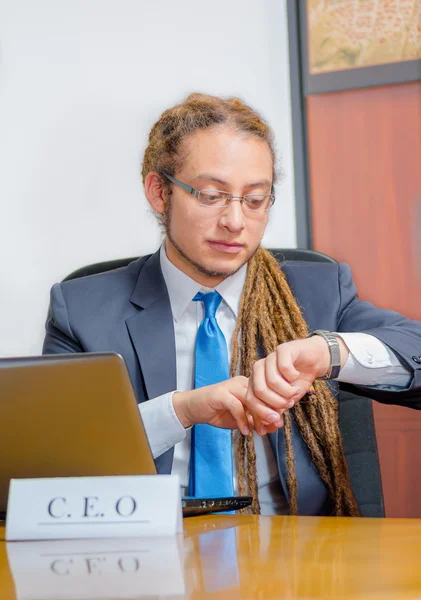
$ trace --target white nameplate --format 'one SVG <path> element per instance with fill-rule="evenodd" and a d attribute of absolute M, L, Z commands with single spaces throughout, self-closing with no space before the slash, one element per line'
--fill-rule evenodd
<path fill-rule="evenodd" d="M 179 479 L 177 475 L 145 475 L 140 476 L 90 477 L 29 479 L 11 480 L 10 484 L 6 524 L 6 540 L 37 540 L 155 536 L 170 536 L 182 531 L 183 527 L 182 521 Z"/>

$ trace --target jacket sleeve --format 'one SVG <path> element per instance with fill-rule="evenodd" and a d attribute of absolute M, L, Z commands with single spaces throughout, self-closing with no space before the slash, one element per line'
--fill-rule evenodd
<path fill-rule="evenodd" d="M 70 326 L 66 304 L 60 282 L 52 286 L 50 297 L 50 305 L 46 325 L 46 336 L 44 340 L 42 354 L 56 354 L 84 352 L 83 348 L 75 337 Z"/>
<path fill-rule="evenodd" d="M 338 271 L 338 281 L 340 297 L 340 306 L 338 316 L 338 332 L 363 332 L 375 336 L 393 351 L 401 363 L 413 375 L 407 388 L 398 391 L 394 390 L 388 391 L 386 387 L 378 388 L 374 387 L 352 386 L 341 384 L 341 388 L 390 404 L 400 404 L 414 408 L 421 409 L 421 322 L 408 319 L 393 311 L 376 308 L 370 302 L 358 300 L 357 291 L 352 278 L 350 267 L 345 264 L 340 264 Z"/>

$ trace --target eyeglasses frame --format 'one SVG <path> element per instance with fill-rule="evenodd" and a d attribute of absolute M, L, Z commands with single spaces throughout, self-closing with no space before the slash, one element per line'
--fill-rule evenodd
<path fill-rule="evenodd" d="M 226 209 L 231 203 L 233 199 L 238 199 L 243 207 L 244 203 L 246 197 L 255 195 L 268 196 L 270 197 L 270 204 L 268 208 L 264 209 L 252 209 L 245 206 L 245 209 L 254 212 L 266 212 L 270 210 L 274 203 L 276 198 L 274 194 L 248 194 L 241 196 L 237 196 L 229 194 L 228 204 L 212 207 L 216 208 Z M 161 171 L 162 175 L 163 175 L 170 181 L 193 196 L 199 201 L 200 197 L 200 192 L 204 190 L 198 190 L 186 184 L 175 178 L 165 171 Z M 210 206 L 198 203 L 200 206 L 204 206 L 206 208 L 213 208 Z M 225 194 L 229 193 L 222 190 L 214 190 Z"/>

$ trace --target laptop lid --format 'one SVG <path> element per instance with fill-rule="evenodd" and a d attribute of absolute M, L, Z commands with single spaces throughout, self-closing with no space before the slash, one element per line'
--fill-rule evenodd
<path fill-rule="evenodd" d="M 0 512 L 6 511 L 10 478 L 156 474 L 155 466 L 124 360 L 120 355 L 111 353 L 54 355 L 38 357 L 0 359 Z"/>

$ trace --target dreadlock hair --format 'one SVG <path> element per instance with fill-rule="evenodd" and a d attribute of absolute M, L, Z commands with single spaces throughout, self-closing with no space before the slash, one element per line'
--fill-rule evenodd
<path fill-rule="evenodd" d="M 300 309 L 277 261 L 268 251 L 260 247 L 249 262 L 246 279 L 241 299 L 239 316 L 233 338 L 231 375 L 235 375 L 239 362 L 241 375 L 250 376 L 260 348 L 266 355 L 274 351 L 279 344 L 293 340 L 307 338 L 308 330 Z M 338 516 L 359 516 L 359 510 L 350 485 L 347 464 L 344 456 L 338 422 L 337 402 L 324 381 L 315 381 L 315 395 L 306 396 L 291 409 L 284 412 L 284 425 L 290 513 L 297 514 L 297 486 L 292 441 L 292 420 L 293 418 L 303 439 L 310 451 L 312 459 L 328 490 L 334 514 Z M 253 498 L 252 513 L 260 514 L 257 490 L 256 459 L 252 433 L 247 436 L 240 436 L 236 452 L 239 471 L 238 475 L 240 494 L 250 493 Z M 239 342 L 241 336 L 241 348 Z"/>
<path fill-rule="evenodd" d="M 269 252 L 260 247 L 248 263 L 247 276 L 242 295 L 239 316 L 233 338 L 231 375 L 235 376 L 239 367 L 240 373 L 248 377 L 261 348 L 266 355 L 274 351 L 279 344 L 292 340 L 305 338 L 308 333 L 306 324 L 279 264 Z M 143 183 L 149 172 L 154 171 L 160 174 L 165 171 L 174 176 L 186 158 L 186 151 L 182 142 L 197 131 L 217 127 L 228 127 L 242 134 L 257 137 L 266 141 L 273 158 L 273 184 L 277 179 L 276 159 L 273 134 L 267 122 L 253 109 L 237 98 L 222 98 L 197 93 L 189 95 L 183 102 L 165 111 L 151 129 L 142 167 Z M 306 396 L 291 409 L 284 413 L 284 425 L 290 513 L 297 514 L 297 487 L 292 440 L 292 419 L 296 425 L 329 492 L 333 514 L 340 516 L 358 516 L 359 510 L 351 489 L 338 423 L 337 403 L 324 381 L 316 381 L 314 385 L 316 393 L 310 397 Z M 257 483 L 256 457 L 252 432 L 246 437 L 240 435 L 236 451 L 240 494 L 249 493 L 253 498 L 252 513 L 260 514 Z M 169 201 L 165 214 L 157 217 L 164 231 L 168 231 L 171 205 Z M 169 198 L 171 194 L 171 184 L 162 176 L 162 183 Z"/>

